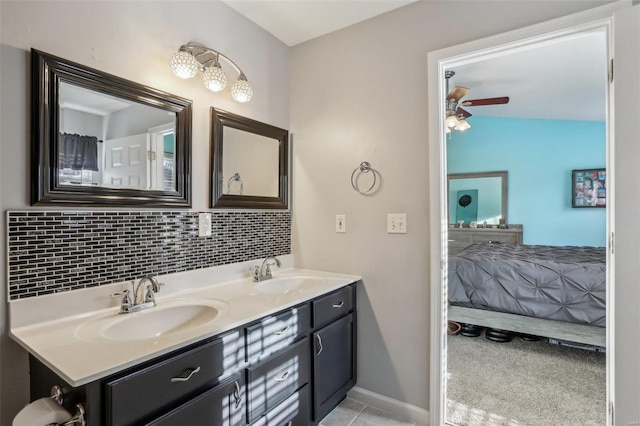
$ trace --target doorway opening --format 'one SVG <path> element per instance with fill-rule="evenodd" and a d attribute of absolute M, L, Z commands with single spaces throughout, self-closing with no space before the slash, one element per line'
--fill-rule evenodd
<path fill-rule="evenodd" d="M 445 100 L 453 87 L 468 87 L 471 92 L 458 100 L 470 129 L 444 134 L 448 105 L 440 101 L 439 191 L 440 239 L 437 243 L 441 260 L 435 316 L 440 322 L 438 363 L 434 363 L 441 385 L 437 406 L 449 424 L 562 424 L 562 393 L 576 397 L 588 392 L 597 402 L 594 413 L 582 413 L 598 425 L 608 421 L 612 362 L 605 324 L 611 324 L 613 306 L 606 306 L 613 283 L 607 248 L 612 211 L 606 204 L 606 177 L 611 171 L 608 105 L 609 21 L 601 21 L 504 45 L 441 57 L 437 63 L 440 99 Z M 600 282 L 569 279 L 565 265 L 556 266 L 556 279 L 534 270 L 552 271 L 548 265 L 536 265 L 529 273 L 520 267 L 506 271 L 505 257 L 513 252 L 512 244 L 528 249 L 521 260 L 528 262 L 536 255 L 529 250 L 533 247 L 565 247 L 595 248 L 589 267 L 597 266 Z M 579 98 L 574 83 L 586 73 L 572 74 L 557 53 L 582 43 L 589 46 L 588 70 L 598 73 L 595 91 L 587 97 L 598 100 L 595 110 L 587 112 L 586 99 L 576 108 L 570 107 L 571 96 Z M 543 88 L 511 93 L 507 91 L 522 78 L 544 82 L 547 76 L 563 83 L 543 109 L 536 112 L 534 105 L 545 100 Z M 494 195 L 488 195 L 484 186 L 455 186 L 447 177 L 470 178 L 491 174 L 505 174 Z M 508 96 L 515 112 L 505 116 L 498 106 L 464 105 L 464 99 L 483 99 Z M 537 379 L 548 402 L 517 397 L 519 387 L 527 395 Z M 492 265 L 472 263 L 482 258 L 482 250 L 503 250 L 490 256 L 500 259 L 499 273 Z M 452 331 L 462 325 L 464 336 L 447 337 L 448 320 L 454 320 Z M 561 287 L 569 281 L 583 291 L 583 296 L 572 295 Z M 524 278 L 525 290 L 515 280 L 511 288 L 504 274 Z M 543 352 L 542 363 L 521 366 Z M 507 373 L 501 383 L 481 378 L 499 378 L 497 373 Z M 487 199 L 497 199 L 495 209 L 485 206 Z M 586 374 L 583 385 L 575 378 L 575 372 Z M 575 412 L 567 412 L 567 422 L 576 421 Z M 559 253 L 551 253 L 550 260 L 558 265 Z M 584 47 L 566 56 L 578 62 L 575 52 L 585 51 Z M 590 402 L 576 401 L 576 411 Z M 544 70 L 544 63 L 555 65 L 555 70 Z M 578 308 L 577 298 L 588 302 Z M 506 390 L 502 396 L 491 388 Z M 507 192 L 501 192 L 501 184 L 507 184 Z M 542 411 L 555 415 L 546 419 Z M 523 95 L 529 100 L 519 106 Z M 473 423 L 478 419 L 494 423 Z M 560 368 L 554 375 L 551 365 Z M 511 60 L 518 66 L 509 69 Z M 470 263 L 469 271 L 461 269 Z"/>

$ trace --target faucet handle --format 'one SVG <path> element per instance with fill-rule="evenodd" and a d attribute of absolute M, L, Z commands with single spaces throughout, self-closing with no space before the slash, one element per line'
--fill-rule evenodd
<path fill-rule="evenodd" d="M 130 291 L 127 289 L 125 289 L 121 292 L 115 292 L 110 295 L 110 297 L 114 297 L 123 296 L 121 304 L 121 310 L 124 310 L 131 307 L 133 304 L 130 294 Z"/>
<path fill-rule="evenodd" d="M 250 270 L 254 281 L 259 281 L 260 275 L 260 267 L 256 265 L 257 266 L 252 266 L 248 269 Z"/>
<path fill-rule="evenodd" d="M 145 294 L 144 303 L 151 302 L 155 303 L 155 292 L 153 287 L 151 284 L 147 285 Z"/>

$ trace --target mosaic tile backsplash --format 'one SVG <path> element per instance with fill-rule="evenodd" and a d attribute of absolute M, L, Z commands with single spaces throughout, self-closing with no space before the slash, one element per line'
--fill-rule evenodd
<path fill-rule="evenodd" d="M 188 211 L 162 212 L 124 212 L 120 211 L 92 212 L 29 211 L 29 212 L 7 212 L 8 244 L 9 297 L 12 300 L 142 278 L 149 274 L 164 274 L 240 262 L 291 253 L 291 211 L 226 212 L 212 211 L 212 237 L 198 237 L 198 212 Z"/>

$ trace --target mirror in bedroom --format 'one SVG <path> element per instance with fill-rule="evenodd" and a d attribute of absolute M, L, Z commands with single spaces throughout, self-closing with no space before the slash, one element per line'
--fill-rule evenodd
<path fill-rule="evenodd" d="M 32 160 L 32 204 L 55 204 L 133 206 L 190 206 L 191 101 L 154 89 L 32 49 L 33 119 Z"/>
<path fill-rule="evenodd" d="M 472 222 L 479 224 L 498 225 L 501 218 L 507 223 L 508 200 L 507 202 L 508 176 L 508 171 L 498 171 L 494 172 L 448 174 L 448 204 L 449 224 L 461 224 L 468 225 Z"/>

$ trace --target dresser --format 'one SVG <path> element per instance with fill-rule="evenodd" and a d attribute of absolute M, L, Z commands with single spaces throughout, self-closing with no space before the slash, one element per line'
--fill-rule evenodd
<path fill-rule="evenodd" d="M 492 228 L 448 228 L 448 255 L 455 255 L 468 246 L 475 243 L 492 242 L 510 244 L 523 244 L 523 229 L 521 225 L 511 225 L 511 227 L 506 229 Z"/>

